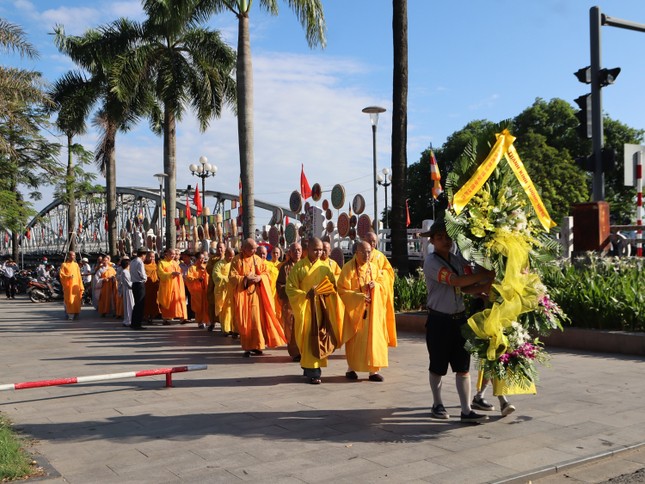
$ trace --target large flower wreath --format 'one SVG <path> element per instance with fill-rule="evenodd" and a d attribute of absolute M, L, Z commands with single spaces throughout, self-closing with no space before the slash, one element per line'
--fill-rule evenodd
<path fill-rule="evenodd" d="M 545 363 L 549 357 L 538 337 L 560 328 L 568 318 L 555 302 L 550 299 L 547 288 L 541 281 L 537 267 L 558 255 L 559 243 L 548 235 L 553 225 L 512 144 L 515 138 L 506 130 L 500 130 L 493 145 L 481 140 L 471 141 L 455 164 L 446 181 L 446 190 L 451 206 L 446 213 L 447 230 L 466 259 L 496 271 L 496 280 L 490 292 L 488 307 L 468 320 L 466 348 L 479 360 L 484 377 L 504 384 L 504 391 L 498 393 L 533 393 L 538 376 L 536 362 Z"/>

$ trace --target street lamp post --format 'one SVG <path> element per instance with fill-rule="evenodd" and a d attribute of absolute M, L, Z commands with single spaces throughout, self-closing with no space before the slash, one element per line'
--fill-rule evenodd
<path fill-rule="evenodd" d="M 385 112 L 385 108 L 377 106 L 370 106 L 363 109 L 362 112 L 370 115 L 370 119 L 372 127 L 373 155 L 373 184 L 374 206 L 374 231 L 378 236 L 378 219 L 377 196 L 377 190 L 378 186 L 377 181 L 377 171 L 376 136 L 379 114 Z"/>
<path fill-rule="evenodd" d="M 382 175 L 380 172 L 377 176 L 377 180 L 378 184 L 384 187 L 385 197 L 385 217 L 384 228 L 387 229 L 388 227 L 388 206 L 387 189 L 391 184 L 392 180 L 392 176 L 390 168 L 382 168 Z"/>
<path fill-rule="evenodd" d="M 165 179 L 169 176 L 165 173 L 159 173 L 154 175 L 157 179 L 159 183 L 160 196 L 159 201 L 159 212 L 158 217 L 159 233 L 159 237 L 161 242 L 160 247 L 165 247 L 163 239 L 164 235 L 163 224 L 164 218 L 163 209 L 164 199 L 163 188 Z"/>
<path fill-rule="evenodd" d="M 199 177 L 202 181 L 202 206 L 205 210 L 205 179 L 216 175 L 217 171 L 217 166 L 209 164 L 206 156 L 200 156 L 199 161 L 200 165 L 195 164 L 191 164 L 189 168 L 193 176 Z"/>

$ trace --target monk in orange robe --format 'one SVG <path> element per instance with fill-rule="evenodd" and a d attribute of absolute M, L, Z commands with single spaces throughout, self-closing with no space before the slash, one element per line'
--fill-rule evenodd
<path fill-rule="evenodd" d="M 69 251 L 66 260 L 60 267 L 59 275 L 64 295 L 64 305 L 68 320 L 76 319 L 80 313 L 84 288 L 79 266 L 75 260 L 76 255 L 74 251 Z"/>
<path fill-rule="evenodd" d="M 174 319 L 180 319 L 183 321 L 187 319 L 187 311 L 185 297 L 185 289 L 181 269 L 175 257 L 175 249 L 168 248 L 164 253 L 164 258 L 158 263 L 158 276 L 160 282 L 157 299 L 164 322 Z"/>
<path fill-rule="evenodd" d="M 358 380 L 357 372 L 369 372 L 368 380 L 381 383 L 384 379 L 378 370 L 388 366 L 388 346 L 397 346 L 396 328 L 388 326 L 387 311 L 387 303 L 389 292 L 393 290 L 390 277 L 383 271 L 379 271 L 377 264 L 371 260 L 372 247 L 366 240 L 358 244 L 354 257 L 344 266 L 338 279 L 338 292 L 345 306 L 343 337 L 348 365 L 346 377 L 351 380 Z"/>
<path fill-rule="evenodd" d="M 117 295 L 116 276 L 116 272 L 111 263 L 111 257 L 108 255 L 103 258 L 102 266 L 97 273 L 99 277 L 100 293 L 98 311 L 101 316 L 104 317 L 109 314 L 113 316 L 116 308 L 115 303 Z"/>
<path fill-rule="evenodd" d="M 244 356 L 248 358 L 252 354 L 261 355 L 265 347 L 283 346 L 286 342 L 282 328 L 275 314 L 272 290 L 265 261 L 255 254 L 257 247 L 256 241 L 250 238 L 243 241 L 241 253 L 232 259 L 229 277 L 229 287 L 232 293 L 234 301 L 234 319 L 240 334 L 241 345 L 244 352 Z"/>
<path fill-rule="evenodd" d="M 186 284 L 191 295 L 191 307 L 195 314 L 195 321 L 200 329 L 204 329 L 207 323 L 210 324 L 207 290 L 210 277 L 206 267 L 204 253 L 199 253 L 196 257 L 195 263 L 189 268 L 186 277 Z"/>
<path fill-rule="evenodd" d="M 147 278 L 145 284 L 145 298 L 144 313 L 143 318 L 149 321 L 159 316 L 160 312 L 159 306 L 157 302 L 157 297 L 159 286 L 159 278 L 157 272 L 157 265 L 154 252 L 151 251 L 146 254 L 144 261 L 144 268 Z"/>

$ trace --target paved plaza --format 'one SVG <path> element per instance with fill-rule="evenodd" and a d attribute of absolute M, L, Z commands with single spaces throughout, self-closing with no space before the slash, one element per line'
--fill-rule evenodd
<path fill-rule="evenodd" d="M 458 483 L 525 482 L 560 472 L 573 464 L 640 446 L 645 439 L 645 358 L 552 350 L 551 366 L 542 370 L 537 394 L 511 397 L 518 410 L 506 419 L 492 411 L 489 423 L 475 426 L 460 424 L 458 401 L 452 374 L 444 380 L 444 399 L 452 420 L 440 421 L 430 418 L 431 395 L 427 379 L 427 353 L 421 332 L 399 333 L 399 347 L 390 350 L 390 367 L 382 371 L 384 383 L 345 380 L 344 351 L 337 352 L 323 371 L 323 385 L 307 385 L 298 364 L 291 362 L 285 349 L 268 350 L 262 357 L 243 358 L 238 342 L 198 328 L 194 325 L 154 326 L 136 333 L 84 307 L 79 321 L 64 320 L 61 303 L 35 304 L 21 296 L 14 301 L 0 299 L 0 384 L 114 373 L 192 364 L 207 364 L 207 370 L 175 374 L 173 388 L 165 389 L 165 377 L 159 376 L 0 392 L 0 409 L 33 443 L 30 449 L 49 473 L 46 482 L 87 483 L 91 482 L 148 483 L 199 482 L 343 483 L 402 482 Z M 645 465 L 642 451 L 626 472 Z"/>

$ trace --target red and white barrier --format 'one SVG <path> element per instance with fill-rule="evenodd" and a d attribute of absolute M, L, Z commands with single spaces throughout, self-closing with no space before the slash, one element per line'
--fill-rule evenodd
<path fill-rule="evenodd" d="M 7 384 L 0 384 L 0 391 L 9 390 L 17 390 L 50 386 L 66 385 L 80 383 L 85 383 L 127 378 L 150 376 L 166 374 L 166 387 L 172 387 L 172 374 L 175 373 L 207 369 L 207 365 L 188 365 L 177 367 L 151 369 L 147 370 L 126 372 L 80 377 L 76 377 L 37 381 Z"/>

